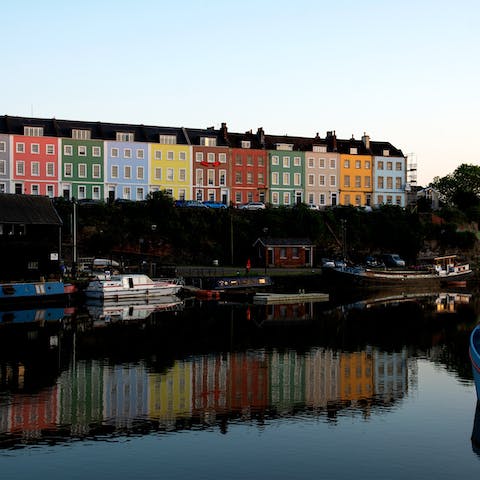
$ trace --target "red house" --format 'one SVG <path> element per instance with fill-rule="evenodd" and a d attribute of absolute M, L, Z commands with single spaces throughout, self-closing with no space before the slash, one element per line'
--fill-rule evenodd
<path fill-rule="evenodd" d="M 301 238 L 258 238 L 253 245 L 256 249 L 258 264 L 270 267 L 313 267 L 313 262 L 314 245 L 309 239 Z"/>

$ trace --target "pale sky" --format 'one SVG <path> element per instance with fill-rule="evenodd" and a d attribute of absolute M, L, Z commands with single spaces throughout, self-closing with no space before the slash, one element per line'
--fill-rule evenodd
<path fill-rule="evenodd" d="M 477 114 L 480 110 L 480 0 L 294 0 L 181 0 L 102 0 L 39 0 L 3 1 L 0 10 L 2 30 L 2 73 L 0 77 L 0 114 L 79 120 L 134 123 L 150 125 L 203 128 L 226 122 L 229 130 L 239 133 L 262 126 L 266 133 L 324 137 L 327 130 L 335 130 L 339 138 L 361 137 L 365 131 L 373 140 L 390 142 L 406 154 L 416 154 L 419 185 L 426 185 L 436 176 L 448 175 L 461 163 L 480 164 L 475 141 L 478 135 Z"/>

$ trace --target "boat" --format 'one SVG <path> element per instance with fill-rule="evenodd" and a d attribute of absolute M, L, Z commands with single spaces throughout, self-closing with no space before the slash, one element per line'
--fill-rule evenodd
<path fill-rule="evenodd" d="M 469 353 L 472 365 L 473 374 L 477 396 L 477 399 L 480 399 L 480 323 L 473 330 L 470 336 Z"/>
<path fill-rule="evenodd" d="M 409 286 L 443 286 L 454 285 L 454 283 L 463 282 L 473 273 L 468 263 L 461 263 L 457 261 L 455 255 L 435 257 L 432 264 L 425 267 L 406 269 L 379 267 L 372 268 L 361 266 L 352 266 L 329 268 L 322 269 L 322 271 L 328 281 L 334 282 L 336 285 L 365 287 L 370 286 L 396 286 L 400 287 Z"/>
<path fill-rule="evenodd" d="M 181 279 L 159 279 L 153 280 L 145 274 L 119 274 L 117 275 L 106 275 L 105 278 L 97 278 L 89 282 L 85 290 L 85 294 L 87 298 L 94 298 L 108 300 L 118 300 L 128 298 L 146 298 L 167 295 L 175 295 L 182 289 L 183 283 Z"/>
<path fill-rule="evenodd" d="M 45 322 L 60 321 L 65 317 L 65 308 L 56 306 L 49 306 L 45 308 L 37 308 L 17 310 L 17 309 L 0 310 L 0 325 L 23 324 L 37 323 L 42 324 Z"/>
<path fill-rule="evenodd" d="M 10 282 L 0 284 L 0 304 L 29 303 L 33 303 L 53 301 L 58 301 L 66 298 L 71 292 L 70 284 L 66 284 L 62 281 L 35 281 L 33 282 Z"/>

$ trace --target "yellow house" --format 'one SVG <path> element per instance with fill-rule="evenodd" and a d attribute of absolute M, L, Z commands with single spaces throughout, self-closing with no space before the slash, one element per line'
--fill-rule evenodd
<path fill-rule="evenodd" d="M 340 205 L 369 206 L 372 204 L 373 184 L 373 159 L 371 155 L 361 155 L 353 153 L 344 153 L 340 154 L 340 182 L 339 186 L 340 196 Z"/>
<path fill-rule="evenodd" d="M 339 368 L 338 391 L 339 398 L 343 401 L 349 400 L 354 401 L 372 397 L 374 393 L 373 362 L 372 356 L 369 352 L 361 351 L 362 352 L 343 353 L 340 355 Z"/>
<path fill-rule="evenodd" d="M 192 149 L 189 145 L 169 143 L 152 143 L 150 146 L 150 192 L 165 190 L 175 199 L 182 200 L 187 200 L 192 199 L 191 159 L 192 153 Z M 163 140 L 168 142 L 168 139 Z"/>

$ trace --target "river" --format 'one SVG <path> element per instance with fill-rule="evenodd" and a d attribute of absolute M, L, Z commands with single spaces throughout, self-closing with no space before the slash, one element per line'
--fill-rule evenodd
<path fill-rule="evenodd" d="M 250 303 L 168 299 L 144 305 L 86 305 L 46 310 L 1 312 L 0 335 L 0 470 L 4 479 L 62 478 L 77 479 L 271 479 L 386 479 L 426 479 L 477 478 L 480 473 L 480 450 L 475 441 L 476 398 L 468 352 L 468 337 L 478 319 L 479 295 L 466 292 L 390 293 L 338 302 L 258 306 Z"/>

